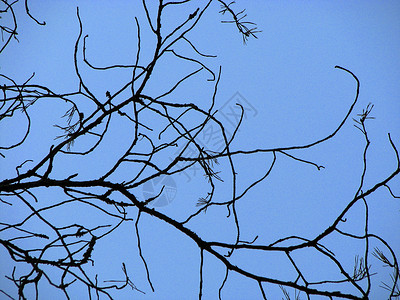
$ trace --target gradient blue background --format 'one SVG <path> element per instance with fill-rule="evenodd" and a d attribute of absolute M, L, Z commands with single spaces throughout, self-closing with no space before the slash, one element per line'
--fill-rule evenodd
<path fill-rule="evenodd" d="M 357 75 L 361 83 L 360 98 L 351 117 L 359 113 L 371 102 L 375 105 L 372 115 L 377 118 L 366 123 L 371 143 L 369 154 L 365 190 L 395 170 L 396 160 L 387 137 L 389 131 L 395 144 L 400 148 L 400 58 L 400 3 L 395 1 L 238 1 L 231 7 L 237 11 L 246 8 L 249 21 L 254 21 L 262 32 L 244 46 L 235 25 L 219 23 L 230 18 L 219 14 L 219 3 L 213 3 L 205 16 L 188 37 L 203 52 L 218 57 L 201 60 L 216 73 L 222 64 L 222 73 L 215 108 L 221 108 L 237 91 L 257 110 L 247 114 L 232 149 L 251 149 L 306 144 L 328 135 L 336 128 L 354 99 L 356 84 L 350 75 L 333 67 L 339 65 L 349 69 Z M 76 13 L 76 6 L 80 7 L 84 35 L 89 34 L 87 45 L 88 58 L 94 65 L 133 64 L 136 54 L 136 31 L 134 16 L 138 17 L 141 24 L 144 60 L 151 57 L 153 40 L 139 1 L 54 1 L 30 1 L 31 13 L 39 20 L 45 20 L 47 25 L 41 28 L 25 16 L 22 2 L 15 5 L 18 21 L 19 44 L 13 41 L 0 57 L 1 72 L 22 84 L 35 71 L 34 83 L 44 83 L 55 91 L 64 92 L 77 89 L 78 82 L 74 74 L 73 51 L 79 28 Z M 329 225 L 352 198 L 358 187 L 362 168 L 363 136 L 350 119 L 335 138 L 311 149 L 290 153 L 326 167 L 322 171 L 278 154 L 277 166 L 267 180 L 246 195 L 237 205 L 243 239 L 251 240 L 258 234 L 257 244 L 267 244 L 287 235 L 300 235 L 311 238 Z M 134 225 L 131 221 L 98 245 L 93 256 L 99 280 L 122 278 L 121 263 L 125 262 L 132 280 L 146 295 L 125 289 L 115 299 L 198 299 L 199 251 L 193 242 L 161 222 L 143 215 L 140 222 L 143 253 L 147 260 L 156 292 L 152 293 L 146 281 L 145 272 L 137 251 Z M 6 160 L 1 159 L 1 178 L 15 176 L 15 167 L 26 159 L 39 159 L 54 142 L 53 138 L 61 133 L 53 124 L 63 124 L 60 118 L 68 107 L 59 101 L 43 100 L 31 111 L 33 122 L 31 136 L 21 149 L 8 153 Z M 101 150 L 91 157 L 72 159 L 68 157 L 56 164 L 54 173 L 60 176 L 79 172 L 81 178 L 99 173 L 113 163 L 112 154 L 119 153 L 132 132 L 131 127 L 116 123 Z M 380 189 L 368 201 L 370 208 L 370 231 L 384 237 L 400 254 L 400 201 L 391 197 L 386 189 Z M 189 170 L 190 180 L 184 175 L 174 177 L 177 188 L 172 204 L 157 209 L 181 220 L 196 209 L 197 198 L 204 196 L 206 181 L 202 175 Z M 294 281 L 294 272 L 283 255 L 236 253 L 232 260 L 238 264 L 267 275 Z M 205 238 L 233 242 L 235 233 L 232 219 L 226 219 L 226 209 L 216 207 L 192 222 L 190 226 Z M 198 67 L 167 55 L 159 64 L 145 92 L 151 95 L 158 95 L 169 89 L 175 81 Z M 204 70 L 184 84 L 169 101 L 192 102 L 204 108 L 209 106 L 214 83 L 206 81 L 211 75 Z M 114 92 L 130 79 L 130 71 L 92 72 L 81 64 L 85 80 L 99 98 L 103 98 L 106 90 Z M 269 168 L 272 158 L 270 154 L 235 157 L 238 172 L 238 193 Z M 256 283 L 231 273 L 222 294 L 224 299 L 262 299 Z M 225 273 L 225 268 L 207 253 L 204 258 L 204 299 L 216 299 Z M 333 271 L 314 253 L 305 251 L 294 256 L 301 260 L 311 279 L 331 275 Z M 361 254 L 361 245 L 336 236 L 327 241 L 351 270 L 355 254 Z M 54 218 L 60 222 L 74 218 L 97 223 L 100 217 L 74 207 L 59 211 Z M 361 234 L 363 227 L 363 205 L 356 205 L 347 217 L 349 221 L 340 228 Z M 187 9 L 169 9 L 165 19 L 165 29 L 171 28 L 199 5 L 194 1 Z M 389 281 L 388 269 L 380 269 L 381 263 L 372 259 L 375 270 L 384 272 L 372 279 L 375 286 L 371 299 L 385 299 L 387 292 L 378 286 L 381 280 Z M 1 141 L 12 139 L 24 123 L 16 119 L 0 125 Z M 228 165 L 222 161 L 219 168 L 226 185 L 218 185 L 217 197 L 228 197 L 231 192 Z M 1 218 L 17 221 L 25 212 L 16 206 L 0 210 Z M 11 274 L 12 266 L 2 248 L 0 254 L 1 274 Z M 280 289 L 265 284 L 267 299 L 279 299 L 283 296 Z M 53 290 L 43 285 L 42 299 L 57 298 Z M 173 48 L 179 53 L 193 55 L 184 44 Z M 395 179 L 390 185 L 395 193 L 400 194 L 399 180 Z M 82 299 L 82 289 L 72 291 L 72 299 Z M 131 176 L 132 169 L 125 167 L 119 177 Z M 232 131 L 230 122 L 218 112 L 217 116 Z M 7 291 L 12 291 L 11 285 L 2 280 L 1 287 Z M 133 209 L 129 211 L 134 219 L 137 212 Z M 155 1 L 149 4 L 153 15 Z M 142 189 L 137 189 L 137 195 L 142 196 Z"/>

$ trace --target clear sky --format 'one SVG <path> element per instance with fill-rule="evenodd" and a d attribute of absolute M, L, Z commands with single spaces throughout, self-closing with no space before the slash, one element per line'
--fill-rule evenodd
<path fill-rule="evenodd" d="M 400 1 L 243 1 L 239 1 L 231 7 L 237 11 L 246 8 L 248 20 L 256 23 L 261 32 L 245 46 L 234 24 L 221 24 L 220 20 L 230 20 L 229 16 L 220 16 L 218 3 L 213 3 L 200 23 L 188 36 L 201 51 L 218 57 L 201 59 L 203 63 L 217 74 L 220 65 L 222 70 L 215 106 L 220 111 L 215 115 L 233 132 L 232 102 L 240 101 L 248 110 L 232 149 L 252 149 L 306 144 L 325 137 L 335 130 L 354 100 L 356 83 L 349 74 L 333 67 L 338 65 L 351 70 L 361 81 L 360 98 L 351 117 L 355 119 L 370 102 L 374 104 L 372 115 L 376 118 L 367 123 L 371 146 L 368 153 L 368 165 L 364 189 L 368 188 L 394 171 L 397 162 L 386 133 L 391 132 L 393 142 L 400 148 Z M 140 1 L 59 1 L 29 1 L 31 12 L 39 21 L 46 20 L 47 26 L 38 26 L 24 15 L 23 1 L 14 6 L 18 20 L 19 43 L 13 41 L 0 56 L 0 72 L 23 84 L 35 71 L 32 83 L 45 84 L 55 91 L 77 90 L 78 82 L 74 74 L 73 51 L 79 28 L 75 8 L 79 5 L 84 35 L 88 34 L 87 57 L 94 65 L 133 64 L 136 53 L 136 31 L 134 16 L 139 17 L 143 41 L 143 59 L 150 57 L 154 40 L 146 23 Z M 258 235 L 257 244 L 268 244 L 284 236 L 297 235 L 312 238 L 331 223 L 352 198 L 358 187 L 362 170 L 362 155 L 365 143 L 362 135 L 350 119 L 332 140 L 313 148 L 289 153 L 326 167 L 319 171 L 314 167 L 280 155 L 274 170 L 268 178 L 238 203 L 238 213 L 242 228 L 242 239 L 250 241 Z M 151 293 L 137 249 L 133 222 L 129 222 L 100 244 L 93 255 L 99 280 L 114 279 L 121 275 L 121 263 L 125 262 L 136 286 L 147 294 L 125 290 L 116 299 L 198 299 L 199 251 L 192 241 L 159 221 L 143 215 L 140 224 L 143 253 L 147 260 L 156 293 Z M 24 147 L 7 155 L 0 165 L 1 179 L 15 175 L 15 167 L 26 159 L 37 160 L 46 153 L 60 131 L 51 125 L 65 123 L 61 117 L 68 108 L 63 103 L 50 101 L 38 103 L 32 113 L 32 133 Z M 88 158 L 66 158 L 56 164 L 54 173 L 61 176 L 78 172 L 80 177 L 98 175 L 113 162 L 113 155 L 120 154 L 132 130 L 121 123 L 116 123 L 100 152 Z M 190 170 L 165 182 L 172 189 L 156 209 L 180 220 L 196 210 L 197 199 L 205 194 L 206 181 L 199 170 Z M 386 239 L 396 252 L 400 254 L 400 201 L 391 197 L 386 189 L 381 189 L 368 199 L 370 211 L 370 230 Z M 216 208 L 190 222 L 190 227 L 206 239 L 234 242 L 234 227 L 231 219 L 226 218 L 226 209 Z M 157 67 L 152 80 L 144 92 L 155 97 L 168 90 L 179 78 L 197 69 L 197 65 L 178 61 L 171 56 L 167 56 Z M 288 261 L 277 255 L 242 253 L 232 256 L 234 262 L 264 274 L 294 280 Z M 207 81 L 212 75 L 204 70 L 177 90 L 175 96 L 165 100 L 194 103 L 205 109 L 209 107 L 215 81 Z M 105 98 L 105 91 L 115 92 L 129 80 L 130 71 L 92 72 L 81 63 L 82 72 L 96 96 Z M 242 192 L 246 186 L 266 172 L 272 160 L 272 154 L 235 157 L 238 174 L 238 191 Z M 262 299 L 256 283 L 231 273 L 222 293 L 224 299 Z M 216 299 L 225 271 L 222 265 L 209 255 L 204 256 L 204 299 Z M 320 274 L 331 276 L 329 267 L 314 253 L 298 253 L 298 258 L 314 279 Z M 359 246 L 337 236 L 329 241 L 350 268 L 356 254 L 360 253 Z M 8 141 L 23 132 L 23 121 L 17 119 L 0 125 L 0 141 Z M 92 219 L 95 224 L 98 218 L 71 206 L 53 217 L 59 221 Z M 350 212 L 344 229 L 361 234 L 363 208 L 360 204 Z M 374 279 L 375 285 L 371 299 L 385 299 L 387 292 L 378 286 L 381 280 L 389 281 L 389 275 L 376 260 L 373 266 L 383 273 Z M 226 162 L 222 161 L 219 169 L 225 184 L 219 184 L 215 197 L 226 198 L 231 189 Z M 165 30 L 169 29 L 191 10 L 169 8 L 165 21 Z M 0 249 L 1 274 L 10 274 L 12 268 L 4 250 Z M 9 212 L 0 205 L 0 218 L 17 221 L 24 213 Z M 265 285 L 267 299 L 280 299 L 283 295 L 279 288 Z M 138 197 L 151 195 L 151 184 L 136 190 Z M 219 147 L 209 136 L 204 135 L 201 142 L 208 148 Z M 173 48 L 179 53 L 193 53 L 183 43 Z M 400 194 L 399 178 L 389 184 L 396 195 Z M 43 299 L 50 297 L 54 291 L 43 286 Z M 120 179 L 130 175 L 132 170 L 125 168 L 119 173 Z M 1 278 L 0 286 L 11 290 L 11 285 Z M 204 1 L 192 1 L 190 8 L 197 7 Z M 154 16 L 154 2 L 149 3 L 150 12 Z M 150 119 L 150 123 L 157 129 L 157 119 Z M 76 293 L 72 299 L 81 299 L 77 288 Z M 136 211 L 131 209 L 132 218 L 136 218 Z"/>

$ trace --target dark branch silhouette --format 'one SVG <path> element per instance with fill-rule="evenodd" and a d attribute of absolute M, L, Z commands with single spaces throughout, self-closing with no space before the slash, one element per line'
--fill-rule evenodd
<path fill-rule="evenodd" d="M 83 289 L 89 299 L 95 295 L 113 299 L 114 291 L 130 287 L 136 293 L 151 293 L 158 289 L 152 281 L 152 271 L 141 242 L 141 220 L 144 216 L 163 222 L 195 243 L 199 249 L 199 275 L 199 299 L 203 297 L 205 254 L 211 255 L 225 267 L 225 277 L 220 283 L 218 298 L 222 299 L 225 286 L 232 272 L 254 281 L 262 298 L 266 300 L 266 284 L 278 285 L 286 299 L 290 299 L 290 289 L 294 289 L 294 299 L 316 295 L 330 299 L 369 299 L 375 271 L 371 266 L 377 260 L 392 270 L 391 281 L 382 283 L 390 298 L 400 297 L 398 260 L 395 252 L 383 238 L 369 231 L 369 210 L 368 199 L 378 190 L 386 191 L 388 197 L 399 198 L 391 184 L 400 171 L 400 160 L 396 144 L 388 133 L 388 140 L 397 163 L 390 174 L 376 181 L 372 186 L 365 183 L 370 144 L 367 125 L 372 118 L 373 104 L 369 105 L 354 119 L 356 127 L 364 137 L 363 168 L 354 195 L 331 223 L 314 237 L 284 236 L 268 244 L 257 243 L 258 236 L 248 237 L 242 234 L 237 205 L 251 189 L 263 182 L 277 167 L 276 161 L 283 157 L 312 166 L 320 170 L 325 167 L 312 161 L 301 158 L 299 152 L 334 139 L 337 133 L 348 124 L 358 100 L 360 81 L 353 72 L 341 66 L 334 67 L 355 84 L 354 98 L 349 100 L 349 108 L 334 130 L 325 137 L 306 144 L 246 150 L 231 147 L 243 119 L 245 109 L 238 103 L 241 113 L 238 124 L 230 135 L 216 114 L 215 102 L 223 75 L 220 68 L 214 71 L 207 63 L 214 56 L 199 48 L 189 34 L 207 12 L 215 8 L 212 3 L 220 4 L 220 13 L 233 19 L 221 22 L 235 24 L 245 43 L 260 32 L 254 23 L 245 20 L 245 11 L 234 12 L 234 2 L 216 1 L 199 2 L 201 6 L 178 18 L 181 23 L 167 32 L 161 30 L 163 22 L 168 22 L 168 11 L 187 5 L 188 1 L 159 2 L 157 11 L 151 11 L 144 0 L 142 1 L 147 24 L 142 24 L 135 18 L 136 33 L 134 62 L 97 66 L 86 51 L 90 46 L 90 37 L 84 34 L 84 23 L 77 8 L 76 16 L 79 26 L 73 56 L 78 87 L 74 91 L 59 93 L 46 85 L 36 84 L 34 74 L 28 76 L 25 82 L 18 82 L 5 74 L 1 74 L 1 92 L 0 121 L 20 120 L 14 140 L 0 139 L 0 159 L 4 161 L 25 145 L 32 131 L 32 111 L 39 103 L 51 100 L 65 107 L 65 113 L 55 126 L 59 133 L 44 153 L 32 153 L 32 158 L 20 160 L 13 170 L 7 170 L 0 180 L 0 209 L 19 209 L 19 222 L 11 222 L 6 218 L 0 222 L 0 243 L 16 267 L 3 279 L 14 283 L 17 292 L 1 289 L 1 293 L 11 299 L 26 299 L 26 291 L 32 287 L 38 299 L 41 293 L 40 284 L 43 282 L 64 293 L 66 299 L 70 299 L 71 290 L 77 286 Z M 134 270 L 129 270 L 122 262 L 120 278 L 101 282 L 91 271 L 95 261 L 93 255 L 106 237 L 117 231 L 126 222 L 133 222 L 137 247 L 148 283 L 148 287 L 137 287 L 132 279 Z M 159 200 L 168 188 L 165 184 L 150 197 L 142 200 L 137 193 L 138 189 L 153 180 L 171 177 L 183 173 L 194 165 L 207 180 L 208 189 L 198 197 L 197 208 L 179 219 L 158 210 L 152 204 Z M 296 275 L 290 280 L 250 271 L 245 265 L 235 265 L 233 258 L 242 251 L 283 254 Z M 191 228 L 190 222 L 219 207 L 226 207 L 227 217 L 231 219 L 235 236 L 230 242 L 205 239 Z M 166 56 L 173 57 L 177 63 L 192 63 L 193 69 L 166 89 L 148 95 L 146 87 L 153 78 L 159 62 Z M 243 158 L 262 153 L 270 155 L 272 159 L 262 175 L 240 191 L 237 187 L 237 174 L 241 173 L 232 158 Z M 106 72 L 116 69 L 131 70 L 131 78 L 114 91 L 105 89 L 104 94 L 98 95 L 82 73 L 83 65 L 94 72 Z M 189 102 L 175 101 L 175 93 L 182 85 L 193 81 L 203 72 L 212 84 L 212 94 L 206 107 Z M 315 256 L 321 256 L 334 265 L 337 277 L 328 279 L 322 276 L 315 280 L 310 279 L 296 255 L 305 249 L 310 250 L 309 261 Z M 325 241 L 336 236 L 344 245 L 348 239 L 363 241 L 363 253 L 356 256 L 351 269 L 335 255 L 335 251 Z M 13 8 L 17 1 L 10 3 L 4 0 L 1 14 L 10 14 L 12 24 L 0 26 L 4 38 L 0 53 L 17 35 L 17 20 Z M 348 232 L 341 227 L 357 203 L 364 206 L 363 233 Z M 129 140 L 121 141 L 119 154 L 101 152 L 116 131 L 114 124 L 122 124 L 131 130 Z M 218 150 L 206 147 L 199 142 L 199 138 L 210 124 L 218 128 L 223 146 Z M 96 215 L 96 225 L 88 219 L 57 219 L 57 214 L 64 209 L 70 211 L 70 207 Z M 142 27 L 147 26 L 156 41 L 149 61 L 143 58 Z M 99 151 L 107 158 L 106 167 L 90 171 L 91 161 Z M 217 196 L 218 182 L 231 186 L 231 194 L 222 200 Z M 25 0 L 26 13 L 36 24 L 45 25 L 30 13 L 27 0 Z M 191 49 L 192 55 L 182 54 L 178 46 L 183 43 Z M 222 177 L 218 164 L 222 162 L 229 166 Z M 122 172 L 127 166 L 132 170 L 129 174 Z M 63 160 L 70 165 L 62 171 Z M 82 169 L 82 161 L 88 170 Z"/>

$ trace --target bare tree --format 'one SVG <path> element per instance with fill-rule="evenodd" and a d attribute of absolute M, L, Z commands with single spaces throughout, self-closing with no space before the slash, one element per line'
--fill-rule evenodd
<path fill-rule="evenodd" d="M 204 280 L 205 254 L 213 257 L 226 269 L 225 278 L 219 283 L 219 297 L 223 299 L 223 290 L 230 274 L 234 273 L 253 281 L 258 285 L 260 297 L 266 299 L 267 285 L 279 286 L 285 298 L 290 299 L 289 289 L 295 290 L 295 299 L 310 299 L 314 294 L 330 299 L 368 299 L 374 284 L 371 268 L 372 261 L 375 257 L 392 271 L 391 282 L 383 283 L 391 299 L 400 297 L 399 268 L 395 252 L 383 238 L 369 231 L 369 200 L 377 190 L 387 189 L 387 196 L 397 198 L 389 185 L 400 172 L 400 158 L 394 142 L 389 133 L 387 138 L 397 162 L 391 173 L 371 186 L 364 183 L 368 163 L 367 155 L 371 142 L 366 128 L 374 105 L 369 105 L 353 119 L 364 138 L 363 169 L 357 190 L 331 224 L 313 238 L 294 235 L 282 237 L 270 243 L 257 243 L 257 236 L 250 238 L 242 234 L 237 205 L 246 198 L 248 192 L 261 183 L 275 170 L 277 160 L 281 157 L 289 158 L 301 164 L 311 165 L 319 170 L 324 166 L 297 156 L 295 150 L 306 150 L 333 139 L 340 130 L 350 122 L 358 99 L 360 82 L 356 75 L 344 67 L 336 66 L 337 71 L 355 82 L 355 97 L 334 131 L 325 137 L 307 144 L 248 150 L 238 149 L 232 145 L 243 119 L 244 108 L 237 104 L 241 111 L 240 119 L 233 132 L 229 134 L 217 114 L 215 103 L 221 78 L 221 68 L 214 70 L 206 64 L 213 56 L 202 52 L 188 35 L 200 22 L 203 16 L 218 5 L 223 22 L 233 24 L 245 43 L 259 32 L 255 24 L 248 21 L 244 10 L 236 10 L 234 2 L 217 1 L 199 2 L 193 6 L 193 1 L 159 1 L 157 10 L 152 10 L 144 0 L 141 5 L 146 17 L 145 25 L 135 18 L 136 34 L 135 60 L 130 64 L 95 66 L 86 53 L 88 40 L 78 7 L 76 13 L 79 30 L 75 45 L 74 64 L 78 89 L 60 93 L 45 84 L 36 84 L 34 74 L 24 82 L 18 82 L 5 74 L 0 74 L 2 93 L 0 119 L 5 126 L 16 120 L 20 125 L 12 137 L 1 138 L 0 150 L 1 159 L 5 161 L 23 149 L 33 130 L 32 114 L 40 112 L 41 103 L 56 103 L 66 112 L 54 129 L 60 131 L 46 151 L 42 152 L 43 147 L 27 150 L 31 157 L 21 159 L 11 168 L 2 171 L 0 186 L 0 206 L 3 211 L 0 224 L 0 243 L 15 265 L 13 271 L 2 279 L 16 284 L 18 299 L 26 299 L 27 290 L 33 287 L 36 298 L 40 298 L 42 284 L 47 284 L 64 293 L 66 299 L 71 299 L 70 293 L 76 286 L 87 292 L 87 298 L 117 296 L 116 290 L 130 287 L 137 293 L 147 293 L 156 290 L 146 256 L 141 246 L 141 221 L 144 216 L 163 222 L 192 241 L 199 249 L 199 275 L 198 298 L 202 299 Z M 137 275 L 122 262 L 122 278 L 101 282 L 93 272 L 95 260 L 93 256 L 106 238 L 117 233 L 121 225 L 129 222 L 134 224 L 135 234 L 126 238 L 137 239 L 137 250 L 143 264 L 148 283 L 147 287 L 137 287 L 131 278 Z M 141 187 L 153 180 L 161 180 L 181 174 L 195 165 L 207 180 L 207 190 L 197 198 L 196 210 L 179 217 L 165 213 L 154 205 L 169 188 L 166 183 L 151 196 L 143 199 L 137 194 Z M 261 253 L 266 256 L 278 253 L 285 256 L 293 276 L 289 280 L 252 271 L 246 265 L 236 263 L 235 256 L 243 254 L 251 255 Z M 152 94 L 146 92 L 159 65 L 167 56 L 175 58 L 175 64 L 191 62 L 197 68 L 178 79 L 172 86 Z M 191 222 L 203 218 L 212 210 L 225 208 L 235 234 L 228 233 L 223 240 L 209 240 L 193 229 Z M 233 159 L 243 159 L 260 154 L 270 155 L 271 161 L 263 175 L 244 188 L 238 188 L 237 177 L 240 172 Z M 95 72 L 112 72 L 116 69 L 129 72 L 130 79 L 121 83 L 119 90 L 111 91 L 105 87 L 102 94 L 92 88 L 81 71 L 86 67 Z M 204 72 L 213 85 L 209 99 L 200 105 L 184 100 L 176 92 L 180 87 Z M 296 254 L 305 252 L 309 261 L 321 256 L 331 264 L 336 273 L 334 278 L 315 275 L 311 280 L 304 270 L 304 262 Z M 350 240 L 359 241 L 363 248 L 351 268 L 335 255 L 335 247 L 328 242 L 334 237 L 343 246 Z M 13 8 L 18 1 L 11 3 L 4 0 L 1 13 L 8 16 L 11 23 L 0 27 L 4 38 L 1 52 L 17 35 L 17 20 Z M 362 233 L 343 229 L 340 225 L 349 221 L 349 212 L 357 205 L 364 205 Z M 198 140 L 210 124 L 218 128 L 222 147 L 204 147 Z M 107 146 L 123 126 L 128 133 L 127 137 L 111 152 Z M 151 38 L 155 41 L 151 50 L 142 48 L 144 27 L 150 31 Z M 165 26 L 172 10 L 189 12 L 178 16 L 179 23 L 171 27 Z M 230 188 L 229 196 L 220 197 L 217 192 L 221 184 Z M 85 211 L 88 217 L 82 219 L 73 215 L 76 210 Z M 30 14 L 27 1 L 25 1 L 26 13 L 38 24 L 45 25 Z M 0 289 L 1 294 L 13 299 L 12 291 Z M 192 50 L 190 55 L 179 52 L 183 45 Z M 20 217 L 18 222 L 8 220 L 10 214 Z M 60 217 L 59 211 L 67 212 L 64 218 Z M 91 169 L 94 164 L 103 166 Z"/>

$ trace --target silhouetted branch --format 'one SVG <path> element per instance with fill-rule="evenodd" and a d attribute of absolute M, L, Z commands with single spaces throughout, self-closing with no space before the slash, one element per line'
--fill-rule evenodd
<path fill-rule="evenodd" d="M 231 5 L 235 3 L 235 1 L 233 1 L 228 4 L 227 5 L 225 1 L 218 0 L 221 4 L 221 8 L 220 13 L 224 15 L 225 13 L 229 13 L 232 16 L 233 20 L 231 21 L 222 21 L 222 23 L 234 23 L 241 34 L 242 34 L 243 42 L 245 45 L 249 37 L 252 37 L 257 38 L 256 34 L 260 32 L 257 28 L 256 24 L 252 22 L 246 21 L 243 20 L 247 17 L 247 14 L 245 14 L 245 9 L 237 13 L 235 12 L 231 9 Z M 248 27 L 251 26 L 250 28 Z"/>
<path fill-rule="evenodd" d="M 86 50 L 88 34 L 84 35 L 84 26 L 77 7 L 76 16 L 79 27 L 73 50 L 73 64 L 78 85 L 75 90 L 59 93 L 44 84 L 31 83 L 37 78 L 32 75 L 23 83 L 1 73 L 0 121 L 17 121 L 18 140 L 1 140 L 0 159 L 19 158 L 0 179 L 0 206 L 15 213 L 14 220 L 3 214 L 0 224 L 0 244 L 16 267 L 5 278 L 14 283 L 18 297 L 24 300 L 32 289 L 36 298 L 40 298 L 42 283 L 62 292 L 66 299 L 70 299 L 73 289 L 84 288 L 90 300 L 94 295 L 114 299 L 114 292 L 126 288 L 142 294 L 158 291 L 149 262 L 151 258 L 142 246 L 143 219 L 159 222 L 180 233 L 195 244 L 199 251 L 199 298 L 204 297 L 207 278 L 205 257 L 211 257 L 225 268 L 225 275 L 219 284 L 219 299 L 223 298 L 229 276 L 234 274 L 255 282 L 263 299 L 267 299 L 267 283 L 279 287 L 286 299 L 300 299 L 300 295 L 347 299 L 369 299 L 374 283 L 371 279 L 377 273 L 373 267 L 377 260 L 390 268 L 391 282 L 381 283 L 393 299 L 399 296 L 399 268 L 395 250 L 381 237 L 371 233 L 369 199 L 381 187 L 387 188 L 389 197 L 398 198 L 389 186 L 400 173 L 400 158 L 395 144 L 389 133 L 388 140 L 398 164 L 389 174 L 375 181 L 365 181 L 369 167 L 368 153 L 373 142 L 369 135 L 366 122 L 371 119 L 373 105 L 369 103 L 354 121 L 365 142 L 362 154 L 362 167 L 354 193 L 337 213 L 329 224 L 310 237 L 290 234 L 269 242 L 262 239 L 258 228 L 246 236 L 240 212 L 256 186 L 261 188 L 282 161 L 290 159 L 295 163 L 310 165 L 321 171 L 325 167 L 304 157 L 301 152 L 331 140 L 341 131 L 352 114 L 358 101 L 360 82 L 354 73 L 344 67 L 334 66 L 351 76 L 355 83 L 355 93 L 346 112 L 335 127 L 323 136 L 310 142 L 269 148 L 243 149 L 234 144 L 245 115 L 245 106 L 236 102 L 238 123 L 229 131 L 218 115 L 216 100 L 222 76 L 221 67 L 215 69 L 208 60 L 216 57 L 199 51 L 193 38 L 187 37 L 216 2 L 221 5 L 220 13 L 230 15 L 233 20 L 222 22 L 235 24 L 244 41 L 260 32 L 255 24 L 246 20 L 245 10 L 236 13 L 232 8 L 234 2 L 215 1 L 199 2 L 199 7 L 187 7 L 191 1 L 160 1 L 154 11 L 142 0 L 145 24 L 135 17 L 137 33 L 130 63 L 99 66 L 88 61 Z M 136 287 L 125 263 L 121 262 L 123 275 L 122 279 L 102 280 L 92 272 L 96 261 L 96 252 L 113 235 L 117 234 L 124 224 L 134 224 L 137 252 L 143 266 L 148 288 Z M 191 168 L 196 168 L 204 185 L 201 194 L 192 196 L 197 200 L 192 209 L 177 217 L 154 206 L 172 189 L 163 179 L 185 174 Z M 64 112 L 53 126 L 52 145 L 28 151 L 28 157 L 18 158 L 19 150 L 37 144 L 29 140 L 34 129 L 32 114 L 50 100 Z M 236 254 L 281 254 L 287 263 L 285 267 L 290 277 L 284 278 L 277 274 L 255 272 L 236 260 Z M 206 238 L 194 229 L 193 223 L 204 218 L 204 214 L 222 207 L 232 229 L 224 239 L 214 240 Z M 128 69 L 133 73 L 116 88 L 107 86 L 99 92 L 80 67 L 83 62 L 93 72 Z M 202 70 L 211 75 L 210 97 L 197 104 L 179 95 L 180 86 L 199 80 Z M 178 76 L 174 81 L 166 73 L 167 89 L 160 88 L 155 73 L 166 57 L 178 65 L 189 62 L 199 68 Z M 246 184 L 240 182 L 241 169 L 237 161 L 256 155 L 266 156 L 270 160 L 259 164 L 264 169 Z M 355 262 L 350 266 L 336 254 L 336 247 L 329 242 L 336 237 L 341 247 L 347 240 L 362 241 L 361 253 L 347 253 Z M 318 257 L 329 264 L 335 276 L 327 278 L 323 273 L 310 275 L 301 258 L 306 250 L 308 262 Z M 5 7 L 0 13 L 11 13 L 14 27 L 0 26 L 1 32 L 8 35 L 0 53 L 17 34 L 17 23 L 12 3 L 2 0 Z M 362 232 L 352 232 L 346 226 L 356 204 L 363 204 Z M 218 148 L 200 142 L 208 126 L 216 126 L 221 144 Z M 187 9 L 187 13 L 173 15 L 176 26 L 165 26 L 174 10 L 180 6 Z M 142 43 L 142 28 L 147 28 L 154 43 L 151 47 Z M 138 191 L 147 185 L 152 186 L 153 192 L 141 197 Z M 31 15 L 25 0 L 26 14 L 39 25 L 45 25 Z M 3 295 L 12 299 L 12 291 L 0 290 Z M 179 41 L 189 48 L 189 52 L 181 51 Z M 221 185 L 229 188 L 229 192 L 219 193 Z M 155 180 L 161 184 L 153 187 Z M 155 82 L 156 88 L 148 89 Z M 149 56 L 143 57 L 144 49 Z"/>

